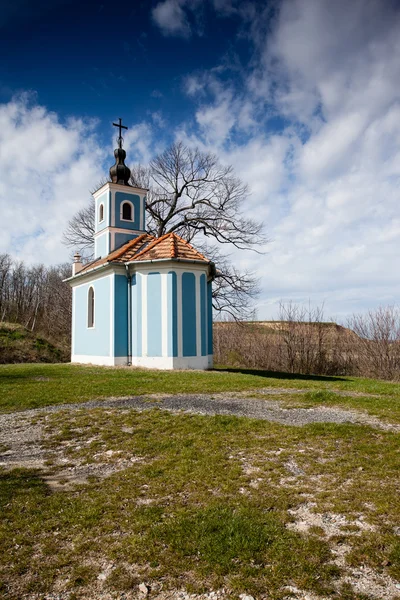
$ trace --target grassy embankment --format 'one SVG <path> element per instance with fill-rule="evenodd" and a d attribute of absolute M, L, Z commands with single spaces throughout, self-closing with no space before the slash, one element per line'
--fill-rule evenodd
<path fill-rule="evenodd" d="M 57 363 L 69 360 L 69 349 L 61 344 L 55 345 L 43 337 L 32 332 L 21 325 L 12 323 L 0 322 L 0 364 L 19 363 Z"/>
<path fill-rule="evenodd" d="M 184 587 L 194 592 L 224 587 L 232 597 L 245 592 L 277 599 L 289 596 L 288 585 L 329 598 L 364 600 L 370 596 L 356 589 L 360 571 L 400 579 L 399 494 L 400 447 L 398 434 L 358 425 L 323 424 L 293 427 L 243 418 L 173 415 L 154 409 L 141 413 L 118 410 L 88 409 L 35 416 L 34 420 L 43 426 L 47 460 L 42 469 L 0 469 L 0 593 L 11 599 L 63 590 L 70 598 L 93 597 L 107 590 L 114 593 L 136 591 L 141 581 L 163 589 Z M 305 394 L 283 394 L 277 397 L 287 404 L 308 406 L 328 403 L 348 407 L 358 406 L 393 422 L 400 422 L 399 384 L 351 378 L 330 378 L 229 371 L 174 373 L 61 365 L 14 365 L 0 368 L 1 408 L 3 412 L 110 396 L 158 393 L 186 393 L 259 390 L 264 387 L 304 389 Z M 64 478 L 67 469 L 90 468 L 94 474 L 82 483 Z M 338 396 L 334 391 L 358 392 L 358 397 Z M 57 481 L 58 487 L 49 487 L 49 481 Z"/>

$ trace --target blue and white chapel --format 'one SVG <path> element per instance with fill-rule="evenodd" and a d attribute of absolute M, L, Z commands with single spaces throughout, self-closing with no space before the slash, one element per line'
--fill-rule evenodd
<path fill-rule="evenodd" d="M 110 169 L 110 180 L 94 193 L 95 207 L 94 262 L 82 264 L 79 254 L 75 254 L 72 277 L 68 280 L 72 288 L 72 362 L 102 365 L 131 365 L 162 369 L 207 369 L 212 367 L 213 359 L 212 320 L 212 283 L 215 273 L 215 266 L 187 242 L 174 233 L 155 238 L 146 232 L 146 190 L 129 185 L 130 171 L 124 162 L 126 157 L 120 134 L 119 146 L 114 153 L 116 162 Z"/>

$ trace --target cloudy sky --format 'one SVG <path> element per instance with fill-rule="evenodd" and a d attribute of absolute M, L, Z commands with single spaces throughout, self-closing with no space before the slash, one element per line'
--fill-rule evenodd
<path fill-rule="evenodd" d="M 70 0 L 37 0 L 16 0 L 1 11 L 0 20 L 0 196 L 1 224 L 0 251 L 25 260 L 50 264 L 67 260 L 70 252 L 59 242 L 67 220 L 88 201 L 89 192 L 109 169 L 116 138 L 110 122 L 121 116 L 131 128 L 125 138 L 129 161 L 146 161 L 176 138 L 216 153 L 248 183 L 252 193 L 244 210 L 264 221 L 269 241 L 262 256 L 250 252 L 231 255 L 241 268 L 254 269 L 261 278 L 262 293 L 257 304 L 257 318 L 276 318 L 280 299 L 325 305 L 325 316 L 342 320 L 351 313 L 400 301 L 400 3 L 395 0 L 283 0 L 272 1 L 178 0 L 77 3 Z"/>

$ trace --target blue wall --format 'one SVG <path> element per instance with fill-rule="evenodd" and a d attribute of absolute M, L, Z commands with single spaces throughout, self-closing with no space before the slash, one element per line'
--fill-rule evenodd
<path fill-rule="evenodd" d="M 197 352 L 196 337 L 196 279 L 194 274 L 186 272 L 182 274 L 182 324 L 183 346 L 183 356 L 196 356 Z"/>
<path fill-rule="evenodd" d="M 114 310 L 114 322 L 115 342 L 115 346 L 114 350 L 115 356 L 122 357 L 128 357 L 128 321 L 127 317 L 128 313 L 128 281 L 126 275 L 115 275 L 114 291 L 115 295 Z"/>
<path fill-rule="evenodd" d="M 97 238 L 95 238 L 95 258 L 104 257 L 108 254 L 107 249 L 107 240 L 109 236 L 109 235 L 108 231 Z"/>
<path fill-rule="evenodd" d="M 142 356 L 142 277 L 140 274 L 132 275 L 132 352 L 132 356 L 137 357 Z"/>
<path fill-rule="evenodd" d="M 110 277 L 108 276 L 90 283 L 85 284 L 75 288 L 75 321 L 74 344 L 73 350 L 75 355 L 98 356 L 110 356 Z M 87 328 L 88 316 L 88 291 L 91 286 L 94 288 L 95 300 L 94 328 Z"/>
<path fill-rule="evenodd" d="M 168 327 L 168 356 L 174 357 L 178 357 L 178 336 L 177 313 L 177 276 L 175 272 L 172 271 L 168 273 L 167 285 Z"/>
<path fill-rule="evenodd" d="M 115 192 L 115 227 L 119 228 L 135 230 L 140 230 L 140 197 L 135 194 L 131 194 L 124 192 Z M 133 213 L 134 221 L 124 221 L 120 219 L 120 212 L 121 204 L 126 200 L 131 202 L 133 206 Z"/>
<path fill-rule="evenodd" d="M 115 235 L 115 248 L 113 249 L 117 249 L 127 242 L 134 239 L 139 235 L 135 233 L 120 233 L 116 232 Z"/>
<path fill-rule="evenodd" d="M 196 308 L 200 311 L 200 342 L 201 356 L 211 355 L 213 351 L 212 326 L 212 291 L 211 282 L 207 283 L 206 274 L 201 274 L 198 281 L 194 273 L 185 271 L 182 275 L 182 298 L 177 297 L 177 273 L 171 270 L 167 275 L 167 311 L 165 316 L 162 312 L 162 277 L 158 271 L 146 275 L 136 274 L 132 276 L 131 286 L 132 304 L 132 357 L 143 357 L 142 339 L 143 331 L 142 316 L 143 310 L 142 301 L 143 277 L 147 277 L 147 357 L 162 357 L 162 347 L 163 318 L 167 317 L 167 356 L 178 357 L 178 302 L 182 302 L 182 356 L 187 357 L 197 356 L 197 329 Z M 129 356 L 128 341 L 128 279 L 123 273 L 106 276 L 75 288 L 74 354 L 90 356 L 110 356 L 110 319 L 113 319 L 114 338 L 114 356 L 119 357 Z M 88 306 L 88 289 L 93 286 L 95 294 L 95 328 L 87 328 Z M 110 277 L 114 277 L 114 310 L 112 315 L 110 308 Z M 199 282 L 200 288 L 200 306 L 196 307 L 196 290 Z"/>
<path fill-rule="evenodd" d="M 201 327 L 201 355 L 206 357 L 207 353 L 207 322 L 206 317 L 207 309 L 207 304 L 206 277 L 204 273 L 200 277 L 200 305 Z"/>
<path fill-rule="evenodd" d="M 147 356 L 158 357 L 162 356 L 162 318 L 161 295 L 161 275 L 158 273 L 149 273 L 147 277 Z"/>
<path fill-rule="evenodd" d="M 207 281 L 207 311 L 208 333 L 208 353 L 210 356 L 213 352 L 213 326 L 212 303 L 212 283 Z"/>

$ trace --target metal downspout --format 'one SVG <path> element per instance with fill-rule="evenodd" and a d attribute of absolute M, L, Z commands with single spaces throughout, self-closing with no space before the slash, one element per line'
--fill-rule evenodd
<path fill-rule="evenodd" d="M 132 277 L 129 271 L 129 265 L 125 265 L 127 277 L 128 287 L 127 294 L 128 292 L 128 366 L 131 366 L 132 362 L 132 295 L 132 291 L 131 287 Z"/>

